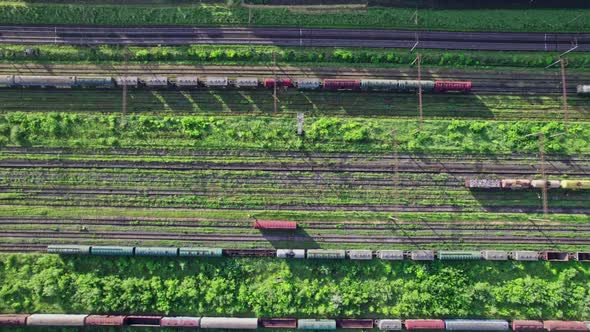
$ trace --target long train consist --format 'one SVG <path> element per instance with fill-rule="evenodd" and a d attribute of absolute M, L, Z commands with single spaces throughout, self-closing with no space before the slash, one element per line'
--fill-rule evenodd
<path fill-rule="evenodd" d="M 510 189 L 514 190 L 519 189 L 541 188 L 554 189 L 583 190 L 590 190 L 590 180 L 546 180 L 548 181 L 537 179 L 538 180 L 520 179 L 465 179 L 465 187 L 471 189 Z"/>
<path fill-rule="evenodd" d="M 590 252 L 531 251 L 518 250 L 509 252 L 495 250 L 473 251 L 450 251 L 416 250 L 407 251 L 401 250 L 348 250 L 314 249 L 233 249 L 186 247 L 137 247 L 113 246 L 64 245 L 48 245 L 47 253 L 67 255 L 125 256 L 155 256 L 178 257 L 247 257 L 256 256 L 301 259 L 340 259 L 363 260 L 379 259 L 386 260 L 403 260 L 407 259 L 417 261 L 452 260 L 478 260 L 501 261 L 511 260 L 524 261 L 566 261 L 573 260 L 585 262 L 590 262 Z"/>
<path fill-rule="evenodd" d="M 323 330 L 350 329 L 374 329 L 394 331 L 406 330 L 411 331 L 444 331 L 537 331 L 560 332 L 585 332 L 590 331 L 590 321 L 564 321 L 548 320 L 544 321 L 530 320 L 514 320 L 510 322 L 506 320 L 462 319 L 395 319 L 307 319 L 285 318 L 246 318 L 224 317 L 179 317 L 124 315 L 51 314 L 1 314 L 0 319 L 0 326 L 43 326 L 47 327 L 121 326 L 188 328 L 253 330 L 261 328 L 276 329 Z"/>
<path fill-rule="evenodd" d="M 216 77 L 178 76 L 174 77 L 162 76 L 125 76 L 113 77 L 105 76 L 101 77 L 81 76 L 40 76 L 6 75 L 0 77 L 0 87 L 23 88 L 113 88 L 125 86 L 133 88 L 179 88 L 183 89 L 204 88 L 272 88 L 276 87 L 287 88 L 294 88 L 299 90 L 358 91 L 396 91 L 403 92 L 418 91 L 420 84 L 424 93 L 434 92 L 438 93 L 453 92 L 469 92 L 472 87 L 471 81 L 421 80 L 353 79 L 287 78 L 266 78 L 260 79 L 256 77 Z"/>

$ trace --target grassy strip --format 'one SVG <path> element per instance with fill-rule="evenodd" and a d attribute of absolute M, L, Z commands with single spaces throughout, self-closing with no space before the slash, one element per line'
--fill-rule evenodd
<path fill-rule="evenodd" d="M 352 48 L 332 48 L 310 47 L 303 48 L 270 46 L 254 46 L 232 45 L 225 46 L 205 45 L 154 47 L 140 47 L 134 46 L 128 48 L 128 60 L 132 63 L 182 63 L 200 65 L 207 63 L 214 65 L 221 64 L 271 64 L 274 51 L 278 64 L 319 65 L 334 64 L 356 67 L 360 66 L 393 67 L 410 64 L 415 60 L 415 54 L 406 49 Z M 421 50 L 423 65 L 442 67 L 514 67 L 543 68 L 555 61 L 559 52 L 521 52 Z M 95 47 L 40 45 L 34 47 L 39 49 L 39 55 L 32 57 L 25 55 L 24 50 L 32 47 L 28 45 L 3 45 L 0 60 L 12 62 L 69 63 L 84 63 L 123 62 L 125 58 L 125 49 L 117 46 L 101 46 Z M 568 54 L 568 68 L 588 69 L 590 63 L 590 55 L 582 52 Z"/>
<path fill-rule="evenodd" d="M 179 315 L 213 315 L 293 317 L 476 317 L 489 318 L 570 319 L 583 320 L 590 318 L 590 311 L 586 305 L 588 271 L 579 263 L 451 262 L 424 263 L 373 261 L 369 262 L 289 261 L 270 259 L 173 259 L 135 258 L 61 257 L 53 255 L 1 255 L 0 276 L 10 287 L 0 288 L 0 309 L 4 312 L 30 312 L 155 313 Z"/>
<path fill-rule="evenodd" d="M 0 24 L 80 24 L 109 25 L 228 25 L 289 26 L 324 27 L 346 27 L 355 28 L 364 27 L 433 30 L 478 31 L 518 31 L 577 32 L 590 30 L 590 17 L 586 14 L 590 11 L 583 9 L 542 10 L 459 10 L 419 11 L 418 25 L 414 20 L 415 8 L 373 8 L 349 12 L 338 12 L 323 11 L 316 13 L 293 11 L 286 8 L 258 8 L 232 7 L 213 5 L 197 5 L 189 7 L 161 7 L 110 5 L 92 5 L 30 4 L 5 1 L 0 4 Z"/>

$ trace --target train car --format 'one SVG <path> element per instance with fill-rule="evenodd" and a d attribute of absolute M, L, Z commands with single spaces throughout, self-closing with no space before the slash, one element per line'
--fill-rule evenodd
<path fill-rule="evenodd" d="M 531 187 L 531 181 L 526 179 L 505 179 L 501 180 L 502 189 L 526 189 Z"/>
<path fill-rule="evenodd" d="M 567 332 L 588 331 L 588 327 L 586 323 L 581 321 L 557 321 L 549 320 L 543 322 L 545 331 L 546 330 L 549 332 Z"/>
<path fill-rule="evenodd" d="M 336 328 L 339 329 L 373 329 L 374 327 L 374 321 L 371 319 L 336 319 Z"/>
<path fill-rule="evenodd" d="M 0 78 L 0 87 L 13 87 L 15 84 L 14 75 L 1 75 Z"/>
<path fill-rule="evenodd" d="M 67 254 L 86 255 L 90 254 L 91 250 L 91 246 L 81 245 L 48 245 L 47 252 L 50 253 L 60 254 L 62 255 Z"/>
<path fill-rule="evenodd" d="M 404 251 L 400 250 L 381 250 L 376 252 L 376 256 L 380 259 L 387 260 L 403 260 L 404 258 Z"/>
<path fill-rule="evenodd" d="M 413 80 L 400 80 L 398 89 L 401 91 L 418 91 L 420 83 L 422 84 L 422 91 L 427 93 L 433 91 L 435 85 L 435 81 L 427 81 L 421 80 L 423 81 Z"/>
<path fill-rule="evenodd" d="M 451 331 L 505 331 L 509 330 L 509 323 L 504 320 L 487 320 L 465 319 L 454 319 L 452 320 L 444 320 L 445 324 L 446 330 Z"/>
<path fill-rule="evenodd" d="M 466 93 L 471 91 L 472 87 L 472 83 L 469 81 L 435 81 L 434 87 L 434 91 L 442 93 L 445 92 L 461 92 Z"/>
<path fill-rule="evenodd" d="M 545 187 L 549 189 L 557 189 L 561 187 L 561 181 L 557 180 L 546 180 L 548 181 L 542 180 L 532 180 L 530 185 L 534 188 L 543 188 Z"/>
<path fill-rule="evenodd" d="M 147 76 L 141 77 L 140 81 L 147 87 L 152 88 L 167 88 L 169 85 L 168 77 L 164 76 L 150 75 L 152 76 Z"/>
<path fill-rule="evenodd" d="M 439 251 L 437 255 L 439 260 L 479 260 L 483 257 L 481 257 L 481 252 L 479 251 Z"/>
<path fill-rule="evenodd" d="M 377 320 L 376 322 L 377 328 L 380 330 L 393 331 L 401 331 L 402 329 L 402 321 L 398 319 L 383 319 L 381 320 Z"/>
<path fill-rule="evenodd" d="M 482 251 L 481 254 L 484 260 L 499 261 L 503 261 L 508 260 L 508 252 L 504 251 L 493 251 L 490 250 L 486 251 Z"/>
<path fill-rule="evenodd" d="M 346 252 L 349 259 L 354 260 L 370 260 L 374 257 L 371 250 L 349 250 Z"/>
<path fill-rule="evenodd" d="M 561 183 L 561 188 L 566 189 L 576 190 L 583 189 L 590 189 L 590 180 L 562 180 Z"/>
<path fill-rule="evenodd" d="M 223 88 L 228 87 L 229 83 L 228 78 L 226 77 L 206 77 L 205 84 L 207 87 L 214 88 Z"/>
<path fill-rule="evenodd" d="M 258 78 L 254 77 L 239 77 L 235 79 L 234 84 L 237 88 L 254 88 L 258 87 L 260 83 L 259 82 Z"/>
<path fill-rule="evenodd" d="M 120 315 L 90 315 L 86 317 L 84 325 L 87 326 L 122 326 L 125 324 L 125 320 L 126 316 Z"/>
<path fill-rule="evenodd" d="M 117 86 L 122 88 L 124 84 L 126 87 L 137 88 L 139 85 L 139 78 L 135 76 L 118 76 L 120 77 L 115 77 L 115 81 Z"/>
<path fill-rule="evenodd" d="M 76 76 L 34 76 L 14 75 L 14 85 L 20 87 L 43 87 L 66 88 L 70 88 L 76 85 Z"/>
<path fill-rule="evenodd" d="M 269 78 L 265 78 L 263 81 L 263 86 L 266 88 L 274 88 L 276 83 L 277 88 L 278 87 L 284 87 L 289 88 L 294 86 L 292 80 L 283 78 L 279 79 Z"/>
<path fill-rule="evenodd" d="M 497 179 L 465 179 L 465 187 L 471 189 L 501 189 L 502 187 L 501 180 Z"/>
<path fill-rule="evenodd" d="M 300 259 L 305 258 L 305 250 L 303 249 L 278 249 L 276 253 L 276 257 L 279 258 L 296 258 Z"/>
<path fill-rule="evenodd" d="M 201 328 L 206 329 L 242 329 L 253 330 L 258 328 L 258 318 L 244 318 L 222 317 L 202 317 L 200 322 Z"/>
<path fill-rule="evenodd" d="M 542 259 L 548 261 L 568 261 L 569 259 L 569 254 L 566 252 L 547 251 L 543 251 L 541 255 Z"/>
<path fill-rule="evenodd" d="M 580 95 L 590 95 L 590 85 L 578 85 L 577 88 L 577 94 Z"/>
<path fill-rule="evenodd" d="M 297 327 L 297 319 L 293 318 L 261 318 L 260 317 L 259 322 L 260 327 L 264 328 L 279 329 L 296 329 Z"/>
<path fill-rule="evenodd" d="M 88 315 L 82 314 L 33 314 L 28 317 L 26 322 L 27 326 L 53 326 L 57 327 L 66 326 L 84 326 L 85 320 Z"/>
<path fill-rule="evenodd" d="M 111 246 L 92 246 L 89 252 L 93 255 L 99 255 L 120 256 L 133 256 L 134 254 L 134 247 Z"/>
<path fill-rule="evenodd" d="M 26 325 L 27 319 L 30 316 L 27 314 L 0 314 L 0 327 L 7 327 L 24 326 Z"/>
<path fill-rule="evenodd" d="M 577 261 L 581 261 L 586 262 L 590 261 L 590 252 L 575 252 L 573 255 L 573 259 Z"/>
<path fill-rule="evenodd" d="M 345 259 L 346 257 L 346 252 L 343 250 L 334 250 L 314 249 L 310 249 L 308 250 L 307 251 L 307 259 Z"/>
<path fill-rule="evenodd" d="M 375 79 L 361 79 L 361 90 L 386 91 L 394 91 L 399 89 L 399 80 Z"/>
<path fill-rule="evenodd" d="M 178 248 L 166 247 L 135 247 L 135 255 L 138 256 L 169 256 L 174 257 L 178 256 L 179 249 Z"/>
<path fill-rule="evenodd" d="M 273 221 L 261 220 L 257 220 L 253 222 L 253 228 L 255 229 L 268 230 L 296 230 L 297 228 L 297 224 L 296 222 L 286 221 Z"/>
<path fill-rule="evenodd" d="M 332 319 L 298 319 L 297 324 L 297 329 L 302 330 L 336 330 L 336 321 Z"/>
<path fill-rule="evenodd" d="M 512 330 L 516 332 L 527 331 L 543 331 L 544 329 L 543 322 L 539 321 L 531 320 L 513 320 L 512 323 Z"/>
<path fill-rule="evenodd" d="M 220 248 L 194 248 L 182 247 L 180 248 L 179 249 L 179 256 L 184 257 L 221 257 L 223 254 L 223 250 Z"/>
<path fill-rule="evenodd" d="M 352 79 L 323 79 L 323 90 L 361 90 L 361 81 Z"/>
<path fill-rule="evenodd" d="M 419 261 L 433 261 L 435 257 L 434 251 L 430 250 L 414 250 L 410 252 L 410 257 L 412 260 Z"/>
<path fill-rule="evenodd" d="M 174 81 L 174 83 L 177 87 L 184 88 L 195 88 L 199 86 L 199 80 L 197 76 L 177 76 Z"/>
<path fill-rule="evenodd" d="M 150 316 L 134 315 L 130 315 L 125 317 L 125 325 L 131 326 L 144 327 L 159 327 L 161 322 L 162 316 Z"/>
<path fill-rule="evenodd" d="M 408 330 L 445 330 L 445 321 L 438 319 L 412 319 L 404 321 L 405 329 Z"/>
<path fill-rule="evenodd" d="M 539 260 L 539 253 L 535 251 L 513 251 L 511 255 L 512 259 L 519 261 L 535 261 Z"/>
<path fill-rule="evenodd" d="M 321 79 L 315 78 L 298 78 L 300 79 L 295 79 L 295 85 L 298 89 L 303 90 L 317 90 L 321 88 L 322 84 Z"/>
<path fill-rule="evenodd" d="M 163 317 L 160 322 L 160 326 L 163 327 L 188 328 L 198 328 L 200 325 L 200 317 Z"/>
<path fill-rule="evenodd" d="M 114 81 L 112 77 L 101 77 L 81 76 L 76 76 L 76 86 L 82 88 L 114 88 L 115 86 Z"/>

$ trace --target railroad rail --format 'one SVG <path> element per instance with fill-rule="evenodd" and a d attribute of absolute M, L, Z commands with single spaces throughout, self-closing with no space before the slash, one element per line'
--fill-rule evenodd
<path fill-rule="evenodd" d="M 411 48 L 418 42 L 418 48 L 429 49 L 502 50 L 511 51 L 566 51 L 577 45 L 579 51 L 590 51 L 590 34 L 584 33 L 512 33 L 478 32 L 420 31 L 364 29 L 335 29 L 272 27 L 256 28 L 234 27 L 108 27 L 86 26 L 40 26 L 0 26 L 0 43 L 11 44 L 109 45 L 179 45 L 198 44 L 269 45 L 311 47 L 360 47 Z"/>

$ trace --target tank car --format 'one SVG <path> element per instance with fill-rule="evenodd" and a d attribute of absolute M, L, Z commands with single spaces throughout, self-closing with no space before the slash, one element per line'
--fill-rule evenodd
<path fill-rule="evenodd" d="M 280 87 L 284 87 L 288 88 L 293 87 L 293 82 L 291 79 L 279 78 L 281 79 L 269 78 L 265 78 L 263 81 L 263 86 L 266 88 L 274 88 L 275 86 Z"/>
<path fill-rule="evenodd" d="M 200 322 L 201 328 L 208 329 L 251 329 L 253 330 L 258 328 L 258 318 L 244 318 L 222 317 L 202 317 Z"/>
<path fill-rule="evenodd" d="M 464 319 L 454 319 L 452 320 L 445 320 L 445 324 L 446 330 L 453 331 L 505 331 L 509 330 L 509 323 L 504 320 L 486 320 Z"/>
<path fill-rule="evenodd" d="M 343 250 L 334 250 L 314 249 L 311 249 L 307 250 L 307 258 L 310 259 L 342 259 L 346 258 L 346 252 Z"/>
<path fill-rule="evenodd" d="M 543 322 L 539 321 L 531 320 L 513 320 L 512 323 L 512 330 L 516 332 L 525 331 L 543 331 L 544 329 Z"/>
<path fill-rule="evenodd" d="M 472 87 L 472 83 L 469 81 L 435 81 L 434 88 L 434 92 L 463 92 L 465 93 L 471 91 Z"/>
<path fill-rule="evenodd" d="M 336 321 L 332 319 L 299 319 L 297 323 L 297 329 L 304 330 L 336 330 Z"/>
<path fill-rule="evenodd" d="M 112 77 L 100 77 L 80 76 L 76 76 L 76 86 L 82 88 L 113 88 L 115 85 Z"/>
<path fill-rule="evenodd" d="M 399 90 L 404 91 L 418 91 L 420 83 L 422 84 L 422 91 L 425 92 L 430 92 L 434 89 L 435 83 L 434 81 L 430 81 L 406 80 L 400 80 L 399 83 Z"/>
<path fill-rule="evenodd" d="M 430 261 L 434 260 L 434 255 L 435 257 L 434 251 L 430 250 L 412 250 L 410 254 L 411 259 L 417 261 Z"/>
<path fill-rule="evenodd" d="M 577 94 L 580 95 L 587 96 L 585 95 L 590 95 L 590 85 L 578 85 L 577 88 Z"/>
<path fill-rule="evenodd" d="M 504 251 L 495 251 L 490 250 L 481 252 L 483 259 L 488 260 L 501 261 L 508 260 L 508 252 Z"/>
<path fill-rule="evenodd" d="M 562 180 L 561 183 L 561 188 L 566 189 L 578 190 L 579 189 L 590 189 L 590 180 Z"/>
<path fill-rule="evenodd" d="M 394 91 L 399 89 L 399 80 L 375 79 L 361 79 L 361 89 L 365 90 L 382 91 Z"/>
<path fill-rule="evenodd" d="M 47 251 L 48 253 L 63 254 L 68 254 L 85 255 L 90 254 L 91 248 L 90 246 L 82 245 L 48 245 Z"/>
<path fill-rule="evenodd" d="M 75 76 L 35 76 L 16 75 L 14 78 L 14 85 L 21 87 L 43 87 L 66 88 L 70 88 L 76 85 L 76 80 Z"/>
<path fill-rule="evenodd" d="M 530 185 L 534 188 L 543 188 L 545 187 L 549 189 L 556 189 L 561 187 L 561 182 L 558 180 L 546 180 L 548 181 L 542 180 L 532 180 Z"/>
<path fill-rule="evenodd" d="M 373 329 L 374 327 L 374 321 L 371 319 L 336 319 L 336 328 L 339 329 Z"/>
<path fill-rule="evenodd" d="M 186 257 L 221 257 L 224 251 L 220 248 L 190 248 L 182 247 L 180 248 L 179 249 L 179 256 Z"/>
<path fill-rule="evenodd" d="M 163 327 L 187 328 L 197 328 L 200 326 L 200 322 L 201 318 L 199 317 L 163 317 L 160 322 L 160 326 Z"/>
<path fill-rule="evenodd" d="M 404 325 L 406 330 L 428 330 L 426 331 L 435 330 L 445 330 L 445 324 L 443 320 L 437 319 L 410 319 L 404 321 Z"/>
<path fill-rule="evenodd" d="M 526 189 L 531 187 L 531 181 L 526 179 L 505 179 L 501 180 L 501 185 L 503 189 Z"/>
<path fill-rule="evenodd" d="M 219 88 L 223 88 L 228 87 L 229 82 L 227 77 L 206 77 L 205 84 L 208 87 Z"/>
<path fill-rule="evenodd" d="M 14 87 L 15 84 L 14 75 L 1 75 L 0 78 L 0 86 L 3 87 Z"/>
<path fill-rule="evenodd" d="M 303 249 L 278 249 L 276 254 L 277 258 L 305 258 L 305 250 Z"/>
<path fill-rule="evenodd" d="M 66 326 L 84 326 L 85 320 L 88 315 L 82 314 L 33 314 L 28 317 L 26 322 L 27 326 L 53 326 L 57 327 Z"/>
<path fill-rule="evenodd" d="M 259 86 L 259 82 L 258 78 L 254 77 L 239 77 L 235 79 L 234 84 L 237 88 L 255 88 Z"/>
<path fill-rule="evenodd" d="M 199 80 L 197 76 L 177 76 L 174 81 L 174 83 L 177 87 L 188 88 L 195 88 L 199 86 Z"/>
<path fill-rule="evenodd" d="M 178 248 L 166 247 L 135 247 L 135 252 L 133 253 L 137 256 L 169 256 L 174 257 L 178 256 L 178 252 L 179 250 Z"/>
<path fill-rule="evenodd" d="M 316 90 L 320 89 L 322 85 L 321 80 L 322 79 L 314 78 L 300 78 L 295 80 L 295 84 L 298 89 L 303 90 Z"/>
<path fill-rule="evenodd" d="M 361 81 L 352 79 L 323 79 L 323 89 L 326 90 L 360 90 L 361 86 Z"/>
<path fill-rule="evenodd" d="M 92 246 L 89 252 L 93 255 L 99 255 L 120 256 L 133 256 L 135 247 L 110 246 Z"/>
<path fill-rule="evenodd" d="M 122 326 L 125 324 L 125 320 L 126 316 L 120 315 L 89 315 L 85 320 L 85 326 Z"/>
<path fill-rule="evenodd" d="M 581 321 L 557 321 L 549 320 L 543 322 L 545 330 L 549 332 L 567 332 L 584 331 L 588 331 L 588 327 L 586 323 Z"/>
<path fill-rule="evenodd" d="M 395 331 L 399 331 L 402 330 L 402 321 L 398 319 L 381 319 L 383 320 L 378 320 L 377 319 L 376 324 L 379 330 Z"/>
<path fill-rule="evenodd" d="M 25 326 L 26 324 L 27 318 L 30 316 L 27 314 L 0 314 L 0 327 L 5 327 L 9 326 L 13 327 L 18 326 Z"/>
<path fill-rule="evenodd" d="M 293 318 L 261 318 L 260 317 L 259 322 L 260 327 L 264 328 L 279 329 L 296 329 L 297 327 L 297 319 Z"/>
<path fill-rule="evenodd" d="M 376 252 L 376 254 L 379 259 L 388 260 L 403 260 L 404 258 L 404 252 L 401 250 L 381 250 Z"/>

